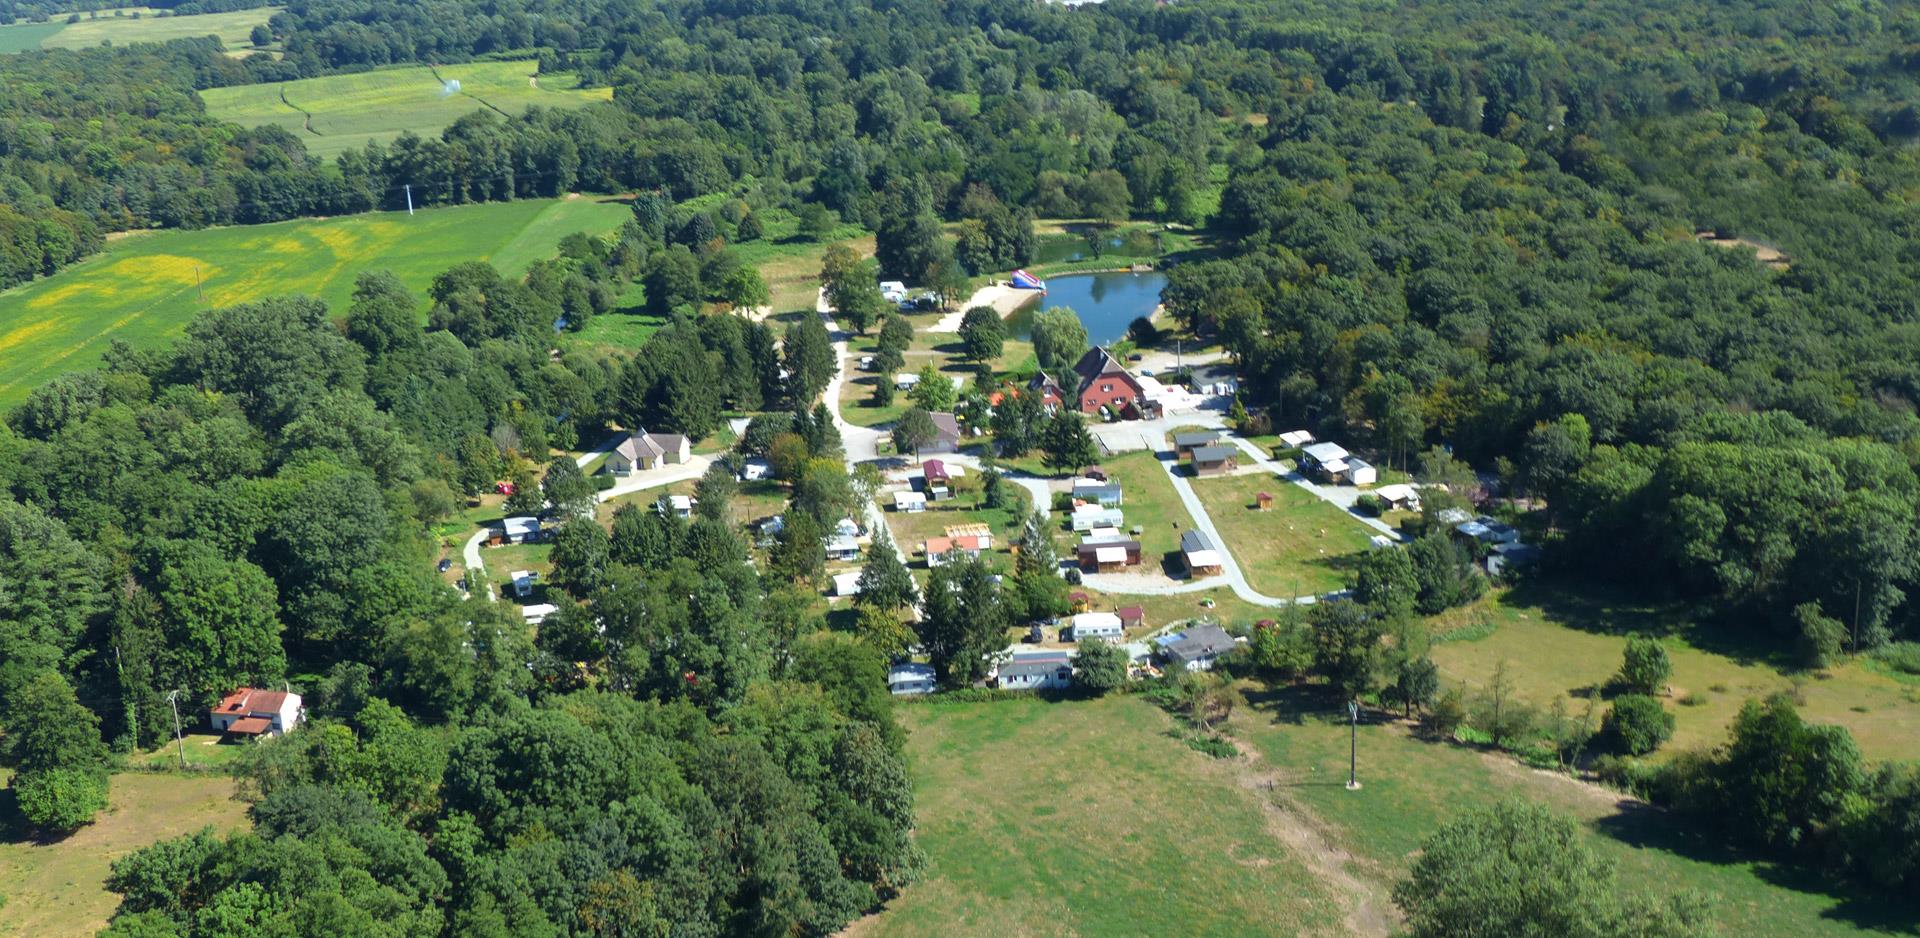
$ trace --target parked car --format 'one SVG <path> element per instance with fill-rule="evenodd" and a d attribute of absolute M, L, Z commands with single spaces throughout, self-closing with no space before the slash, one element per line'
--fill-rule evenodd
<path fill-rule="evenodd" d="M 438 568 L 439 572 L 446 572 L 451 569 L 452 562 L 450 558 L 444 558 L 439 561 Z"/>

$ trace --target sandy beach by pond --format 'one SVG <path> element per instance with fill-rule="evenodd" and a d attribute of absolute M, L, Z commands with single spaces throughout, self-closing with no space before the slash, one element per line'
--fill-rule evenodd
<path fill-rule="evenodd" d="M 943 316 L 926 331 L 936 333 L 954 333 L 958 332 L 966 311 L 977 306 L 987 306 L 995 309 L 1003 319 L 1013 314 L 1016 310 L 1043 295 L 1041 291 L 1014 288 L 1004 282 L 997 282 L 981 288 L 964 303 L 959 305 L 954 311 Z"/>

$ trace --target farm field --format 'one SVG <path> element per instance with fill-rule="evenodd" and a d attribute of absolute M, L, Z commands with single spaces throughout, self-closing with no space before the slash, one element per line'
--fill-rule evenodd
<path fill-rule="evenodd" d="M 131 7 L 121 10 L 129 15 L 116 17 L 104 9 L 97 18 L 82 18 L 78 23 L 66 24 L 64 14 L 55 16 L 52 22 L 40 24 L 19 24 L 0 27 L 0 54 L 37 49 L 79 49 L 100 46 L 103 42 L 120 45 L 216 35 L 228 51 L 250 50 L 249 33 L 254 26 L 263 24 L 282 8 L 272 7 L 185 16 L 154 16 L 155 10 L 143 7 Z M 129 14 L 141 13 L 137 19 Z"/>
<path fill-rule="evenodd" d="M 1353 557 L 1368 548 L 1372 529 L 1295 485 L 1266 473 L 1192 480 L 1193 488 L 1250 584 L 1258 591 L 1274 596 L 1315 595 L 1346 588 L 1347 566 Z M 1273 509 L 1262 513 L 1254 509 L 1257 493 L 1264 491 L 1274 495 Z"/>
<path fill-rule="evenodd" d="M 103 886 L 112 861 L 155 842 L 210 826 L 221 832 L 246 828 L 245 805 L 231 799 L 233 780 L 225 775 L 131 772 L 112 777 L 109 807 L 94 823 L 55 843 L 41 844 L 25 838 L 9 827 L 0 826 L 0 894 L 8 899 L 0 919 L 0 937 L 91 935 L 103 927 L 120 900 Z M 0 817 L 13 818 L 11 792 L 1 794 Z"/>
<path fill-rule="evenodd" d="M 856 923 L 847 934 L 860 936 L 1157 935 L 1343 934 L 1339 911 L 1298 855 L 1266 829 L 1256 793 L 1241 787 L 1225 765 L 1194 751 L 1170 735 L 1171 719 L 1138 699 L 1113 698 L 1055 705 L 1030 698 L 983 705 L 919 704 L 898 708 L 909 731 L 908 755 L 917 795 L 917 837 L 928 858 L 925 875 L 877 916 Z"/>
<path fill-rule="evenodd" d="M 1682 751 L 1718 745 L 1744 701 L 1778 692 L 1791 692 L 1807 721 L 1845 726 L 1871 760 L 1920 758 L 1920 741 L 1912 730 L 1920 721 L 1920 686 L 1872 669 L 1863 661 L 1845 661 L 1817 675 L 1788 674 L 1707 629 L 1690 625 L 1677 611 L 1636 601 L 1619 601 L 1573 584 L 1555 583 L 1507 590 L 1429 621 L 1432 634 L 1458 638 L 1437 641 L 1430 654 L 1446 679 L 1480 687 L 1503 660 L 1517 697 L 1543 709 L 1562 698 L 1569 713 L 1580 715 L 1587 702 L 1574 694 L 1606 683 L 1618 670 L 1629 633 L 1661 636 L 1673 664 L 1672 695 L 1663 702 L 1676 718 L 1674 738 L 1648 758 L 1659 760 Z"/>
<path fill-rule="evenodd" d="M 1358 736 L 1359 793 L 1344 789 L 1350 752 L 1345 709 L 1313 692 L 1294 688 L 1265 689 L 1249 684 L 1250 706 L 1234 713 L 1235 739 L 1259 757 L 1261 777 L 1272 779 L 1275 789 L 1324 822 L 1338 842 L 1359 856 L 1364 877 L 1384 886 L 1403 876 L 1411 855 L 1431 832 L 1465 809 L 1516 797 L 1535 802 L 1584 822 L 1596 852 L 1619 863 L 1623 888 L 1662 895 L 1693 889 L 1708 896 L 1723 934 L 1758 938 L 1909 933 L 1916 923 L 1912 907 L 1900 907 L 1903 897 L 1870 898 L 1829 894 L 1795 870 L 1733 854 L 1717 843 L 1693 840 L 1658 810 L 1554 773 L 1532 770 L 1504 755 L 1483 754 L 1467 747 L 1419 741 L 1397 723 L 1364 726 Z"/>
<path fill-rule="evenodd" d="M 423 209 L 413 216 L 392 212 L 195 231 L 164 231 L 116 240 L 101 254 L 52 276 L 0 294 L 0 406 L 17 402 L 34 387 L 62 372 L 93 366 L 115 338 L 143 349 L 163 346 L 178 336 L 197 311 L 284 293 L 315 294 L 342 315 L 355 278 L 366 270 L 390 270 L 421 297 L 435 275 L 463 261 L 487 260 L 509 275 L 519 275 L 537 259 L 552 255 L 559 239 L 574 231 L 605 233 L 615 230 L 630 214 L 625 203 L 599 197 L 550 201 L 524 201 Z"/>
<path fill-rule="evenodd" d="M 610 89 L 575 89 L 573 76 L 566 74 L 537 75 L 537 63 L 530 60 L 447 65 L 435 69 L 416 65 L 274 83 L 207 89 L 200 92 L 210 115 L 248 127 L 276 124 L 298 136 L 313 154 L 327 158 L 373 141 L 388 142 L 407 130 L 431 137 L 470 112 L 487 107 L 517 115 L 531 106 L 574 107 L 610 99 Z M 460 82 L 459 92 L 447 94 L 442 78 Z"/>

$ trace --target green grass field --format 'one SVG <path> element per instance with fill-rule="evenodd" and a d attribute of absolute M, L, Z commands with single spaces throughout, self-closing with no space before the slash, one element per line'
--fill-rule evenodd
<path fill-rule="evenodd" d="M 92 824 L 59 841 L 42 843 L 19 836 L 16 831 L 0 828 L 0 893 L 8 900 L 0 915 L 0 937 L 89 936 L 104 927 L 120 898 L 103 887 L 112 861 L 155 842 L 210 826 L 222 832 L 246 827 L 244 805 L 230 799 L 234 781 L 225 775 L 131 772 L 114 775 L 111 782 L 109 808 Z M 0 793 L 7 803 L 0 815 L 12 816 L 11 793 Z"/>
<path fill-rule="evenodd" d="M 1345 790 L 1349 736 L 1344 716 L 1314 689 L 1246 685 L 1250 705 L 1237 711 L 1231 724 L 1242 758 L 1216 761 L 1173 739 L 1173 722 L 1139 697 L 1052 703 L 1026 699 L 987 704 L 919 704 L 903 707 L 927 875 L 876 915 L 851 926 L 849 936 L 1192 934 L 1382 934 L 1394 925 L 1388 893 L 1425 837 L 1462 810 L 1516 796 L 1536 801 L 1582 822 L 1595 851 L 1619 863 L 1623 888 L 1660 895 L 1690 889 L 1708 895 L 1724 934 L 1757 938 L 1911 933 L 1915 918 L 1901 896 L 1838 895 L 1788 870 L 1691 839 L 1656 810 L 1606 790 L 1463 746 L 1423 742 L 1392 722 L 1362 726 L 1359 737 L 1360 792 Z"/>
<path fill-rule="evenodd" d="M 1124 501 L 1121 506 L 1128 528 L 1139 525 L 1143 531 L 1138 537 L 1142 547 L 1142 572 L 1157 572 L 1165 556 L 1178 550 L 1180 535 L 1193 527 L 1193 523 L 1171 482 L 1153 454 L 1142 451 L 1123 454 L 1100 462 L 1110 480 L 1123 486 Z"/>
<path fill-rule="evenodd" d="M 1920 759 L 1920 739 L 1912 730 L 1920 721 L 1920 686 L 1870 668 L 1865 662 L 1844 662 L 1820 674 L 1792 675 L 1714 631 L 1692 625 L 1676 610 L 1635 600 L 1618 600 L 1572 584 L 1555 583 L 1503 592 L 1429 621 L 1434 635 L 1479 636 L 1437 643 L 1430 654 L 1447 679 L 1479 687 L 1504 660 L 1518 697 L 1542 709 L 1562 698 L 1569 713 L 1583 713 L 1586 689 L 1605 684 L 1619 668 L 1628 633 L 1661 635 L 1674 666 L 1667 708 L 1677 717 L 1674 738 L 1651 757 L 1658 760 L 1684 750 L 1718 745 L 1744 701 L 1782 691 L 1792 693 L 1809 721 L 1846 726 L 1869 759 Z"/>
<path fill-rule="evenodd" d="M 376 141 L 387 142 L 406 130 L 432 137 L 456 120 L 487 105 L 514 115 L 532 106 L 573 107 L 610 99 L 610 88 L 578 90 L 570 74 L 537 75 L 537 63 L 530 61 L 480 62 L 438 67 L 439 79 L 428 66 L 408 66 L 298 80 L 292 82 L 209 89 L 200 92 L 210 115 L 248 127 L 276 124 L 299 136 L 314 155 L 329 156 Z M 460 92 L 448 95 L 440 78 L 460 81 Z"/>
<path fill-rule="evenodd" d="M 249 33 L 254 26 L 265 24 L 280 7 L 265 7 L 230 12 L 180 16 L 154 16 L 152 8 L 130 7 L 122 10 L 130 15 L 116 16 L 105 10 L 96 18 L 68 24 L 63 15 L 55 16 L 52 22 L 41 24 L 18 24 L 0 28 L 0 54 L 37 49 L 77 49 L 94 47 L 106 43 L 120 45 L 216 35 L 230 52 L 250 49 Z M 142 15 L 135 19 L 131 14 L 137 11 Z"/>
<path fill-rule="evenodd" d="M 1317 594 L 1345 588 L 1348 566 L 1357 555 L 1368 548 L 1373 531 L 1344 512 L 1292 484 L 1270 475 L 1258 474 L 1193 480 L 1194 489 L 1251 585 L 1258 591 L 1277 596 Z M 1274 495 L 1274 507 L 1268 512 L 1255 511 L 1255 495 L 1263 491 Z"/>
<path fill-rule="evenodd" d="M 1420 742 L 1398 725 L 1362 726 L 1358 738 L 1359 792 L 1345 790 L 1350 740 L 1344 707 L 1303 689 L 1264 690 L 1250 687 L 1251 707 L 1235 713 L 1235 736 L 1252 745 L 1277 791 L 1331 827 L 1336 840 L 1363 859 L 1368 876 L 1384 884 L 1399 878 L 1423 839 L 1462 810 L 1517 796 L 1537 802 L 1584 822 L 1597 852 L 1620 863 L 1622 887 L 1661 895 L 1692 888 L 1709 896 L 1724 935 L 1756 938 L 1904 933 L 1914 925 L 1913 909 L 1900 907 L 1903 897 L 1847 897 L 1826 892 L 1793 869 L 1734 855 L 1715 844 L 1697 841 L 1657 809 L 1622 799 L 1615 793 L 1556 774 L 1529 769 L 1507 756 L 1481 753 L 1460 745 Z"/>
<path fill-rule="evenodd" d="M 510 276 L 524 272 L 535 260 L 552 255 L 558 241 L 568 232 L 613 232 L 630 214 L 625 203 L 586 197 L 557 201 L 526 201 L 426 209 L 413 216 L 393 212 L 210 230 L 157 232 L 114 241 L 103 253 L 52 276 L 0 294 L 0 405 L 15 403 L 37 385 L 62 372 L 92 367 L 114 338 L 141 348 L 161 347 L 177 337 L 197 311 L 286 292 L 317 295 L 341 315 L 358 273 L 389 269 L 420 295 L 437 274 L 465 260 L 488 260 Z"/>
<path fill-rule="evenodd" d="M 917 836 L 929 859 L 926 875 L 878 915 L 854 924 L 846 934 L 859 936 L 1222 935 L 1341 934 L 1338 909 L 1298 856 L 1267 831 L 1257 794 L 1241 787 L 1226 767 L 1169 736 L 1170 718 L 1135 698 L 1052 705 L 1031 699 L 983 705 L 925 704 L 902 707 L 917 795 Z"/>

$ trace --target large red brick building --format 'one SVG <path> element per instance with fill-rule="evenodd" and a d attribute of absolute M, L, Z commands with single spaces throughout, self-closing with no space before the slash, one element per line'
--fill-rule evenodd
<path fill-rule="evenodd" d="M 1097 413 L 1103 406 L 1121 414 L 1129 414 L 1137 411 L 1144 394 L 1142 386 L 1125 368 L 1123 364 L 1104 347 L 1095 347 L 1087 352 L 1073 368 L 1079 380 L 1076 395 L 1078 408 L 1085 413 Z"/>

